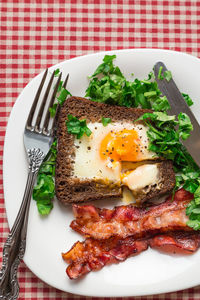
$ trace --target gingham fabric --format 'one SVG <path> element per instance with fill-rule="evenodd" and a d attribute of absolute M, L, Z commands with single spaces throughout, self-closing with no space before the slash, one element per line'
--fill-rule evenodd
<path fill-rule="evenodd" d="M 69 58 L 99 51 L 127 48 L 157 48 L 170 49 L 189 53 L 195 56 L 200 57 L 200 1 L 190 0 L 159 0 L 81 0 L 48 0 L 1 0 L 0 5 L 1 16 L 0 53 L 1 58 L 0 79 L 0 161 L 1 165 L 0 172 L 0 254 L 8 233 L 8 229 L 4 204 L 2 170 L 2 160 L 5 130 L 10 111 L 17 97 L 27 83 L 37 74 L 47 67 Z M 61 292 L 50 287 L 41 281 L 22 263 L 19 270 L 20 294 L 20 299 L 64 299 L 85 298 Z M 194 288 L 174 293 L 145 297 L 141 299 L 199 299 L 200 287 Z M 2 255 L 0 255 L 0 263 L 2 259 Z"/>

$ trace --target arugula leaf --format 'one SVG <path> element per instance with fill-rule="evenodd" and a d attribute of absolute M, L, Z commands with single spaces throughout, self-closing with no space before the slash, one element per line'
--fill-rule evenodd
<path fill-rule="evenodd" d="M 37 184 L 34 188 L 33 193 L 33 198 L 37 203 L 38 210 L 40 214 L 44 215 L 49 213 L 50 212 L 49 207 L 53 208 L 52 198 L 53 200 L 55 193 L 55 187 L 53 179 L 51 175 L 48 175 L 40 173 L 37 178 Z M 48 206 L 48 210 L 45 211 L 44 208 Z M 41 208 L 41 207 L 43 207 L 42 211 Z"/>
<path fill-rule="evenodd" d="M 194 104 L 192 100 L 188 94 L 182 93 L 182 95 L 184 98 L 184 99 L 188 105 L 188 106 L 192 106 Z"/>
<path fill-rule="evenodd" d="M 170 122 L 171 125 L 175 125 L 178 123 L 175 121 L 176 117 L 175 115 L 170 116 L 163 112 L 154 112 L 152 113 L 145 113 L 139 118 L 138 118 L 137 122 L 138 120 L 142 120 L 151 119 L 152 121 L 156 121 L 154 120 L 158 121 L 156 122 L 156 126 L 160 128 L 164 123 L 169 122 Z"/>
<path fill-rule="evenodd" d="M 55 116 L 58 103 L 54 103 L 52 107 L 49 108 L 50 116 L 53 117 Z"/>
<path fill-rule="evenodd" d="M 101 121 L 104 127 L 106 126 L 112 121 L 111 118 L 106 118 L 102 117 Z"/>
<path fill-rule="evenodd" d="M 186 215 L 190 215 L 192 213 L 193 209 L 197 208 L 196 207 L 195 201 L 193 199 L 189 204 L 186 209 Z"/>
<path fill-rule="evenodd" d="M 60 92 L 62 88 L 63 83 L 62 79 L 59 83 L 57 92 Z"/>
<path fill-rule="evenodd" d="M 187 223 L 187 225 L 195 230 L 200 230 L 200 221 L 198 220 L 189 220 Z"/>
<path fill-rule="evenodd" d="M 48 215 L 53 207 L 52 199 L 53 200 L 55 193 L 55 186 L 54 181 L 55 171 L 55 167 L 57 151 L 57 140 L 55 140 L 52 144 L 52 145 L 48 154 L 41 166 L 37 177 L 37 183 L 34 188 L 33 191 L 33 199 L 37 202 L 38 212 L 42 215 Z"/>
<path fill-rule="evenodd" d="M 60 69 L 59 68 L 55 70 L 54 73 L 54 77 L 58 77 L 60 73 Z"/>
<path fill-rule="evenodd" d="M 152 109 L 155 111 L 163 111 L 163 112 L 168 110 L 170 109 L 170 105 L 168 101 L 166 96 L 162 96 L 164 97 L 159 97 L 154 101 L 152 105 Z"/>
<path fill-rule="evenodd" d="M 78 119 L 74 116 L 70 114 L 66 117 L 68 117 L 68 121 L 66 121 L 66 124 L 68 132 L 72 134 L 76 135 L 77 139 L 80 139 L 85 133 L 88 137 L 89 136 L 92 134 L 92 131 L 88 128 L 86 123 L 86 119 L 80 120 Z"/>
<path fill-rule="evenodd" d="M 189 221 L 187 223 L 188 226 L 193 228 L 195 230 L 200 230 L 200 205 L 196 203 L 195 198 L 189 204 L 186 209 L 186 215 L 190 216 L 189 217 Z"/>
<path fill-rule="evenodd" d="M 161 65 L 158 72 L 158 78 L 159 80 L 163 80 L 162 72 L 163 68 Z"/>
<path fill-rule="evenodd" d="M 145 97 L 149 98 L 153 96 L 156 96 L 157 94 L 157 92 L 155 91 L 151 91 L 149 92 L 145 92 L 144 95 Z"/>
<path fill-rule="evenodd" d="M 172 75 L 171 71 L 167 70 L 168 71 L 165 71 L 163 75 L 164 75 L 164 77 L 168 82 L 172 79 Z"/>
<path fill-rule="evenodd" d="M 179 124 L 179 137 L 183 139 L 184 140 L 185 140 L 190 136 L 190 132 L 193 130 L 193 126 L 192 125 L 189 117 L 184 113 L 180 113 L 178 116 Z"/>
<path fill-rule="evenodd" d="M 44 204 L 43 201 L 37 201 L 37 206 L 38 210 L 41 215 L 48 215 L 52 209 L 53 208 L 53 204 L 51 202 L 47 203 Z"/>
<path fill-rule="evenodd" d="M 184 183 L 183 188 L 191 193 L 194 193 L 198 187 L 198 183 L 197 185 L 193 180 L 191 181 L 192 180 L 187 180 L 182 182 Z"/>
<path fill-rule="evenodd" d="M 195 203 L 196 205 L 200 205 L 200 185 L 199 185 L 194 193 L 194 197 Z"/>
<path fill-rule="evenodd" d="M 42 200 L 44 200 L 44 204 L 48 199 L 48 201 L 54 197 L 55 189 L 54 182 L 52 179 L 51 175 L 48 175 L 40 173 L 37 179 L 37 184 L 34 188 L 33 195 L 33 199 L 37 201 Z"/>
<path fill-rule="evenodd" d="M 58 103 L 62 106 L 64 102 L 66 99 L 67 95 L 68 95 L 72 96 L 70 92 L 66 89 L 65 88 L 61 88 L 61 90 L 59 96 L 57 97 Z"/>
<path fill-rule="evenodd" d="M 72 96 L 71 94 L 66 88 L 62 87 L 63 82 L 62 79 L 59 83 L 57 93 L 58 95 L 56 99 L 57 99 L 57 102 L 54 103 L 52 107 L 49 108 L 49 110 L 51 117 L 54 117 L 56 113 L 57 105 L 60 104 L 62 106 L 68 95 Z M 61 70 L 57 69 L 54 74 L 54 77 L 57 77 L 59 75 L 60 71 Z"/>
<path fill-rule="evenodd" d="M 167 70 L 163 72 L 163 68 L 161 65 L 158 72 L 158 78 L 159 80 L 163 80 L 165 78 L 168 82 L 172 79 L 172 75 L 171 71 Z"/>
<path fill-rule="evenodd" d="M 91 77 L 96 77 L 94 76 L 98 75 L 102 73 L 105 74 L 109 73 L 113 73 L 113 74 L 117 72 L 118 74 L 119 70 L 117 67 L 117 71 L 113 64 L 113 59 L 117 58 L 116 57 L 116 55 L 105 55 L 103 59 L 103 63 L 98 66 L 94 73 Z"/>

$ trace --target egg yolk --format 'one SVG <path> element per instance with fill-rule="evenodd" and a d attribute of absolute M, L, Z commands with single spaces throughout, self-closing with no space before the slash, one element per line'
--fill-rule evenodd
<path fill-rule="evenodd" d="M 139 159 L 138 155 L 140 150 L 140 139 L 139 139 L 137 131 L 133 130 L 124 129 L 120 131 L 112 131 L 107 134 L 104 138 L 101 143 L 100 150 L 100 155 L 102 159 L 105 159 L 110 158 L 112 162 L 113 161 L 138 161 Z"/>

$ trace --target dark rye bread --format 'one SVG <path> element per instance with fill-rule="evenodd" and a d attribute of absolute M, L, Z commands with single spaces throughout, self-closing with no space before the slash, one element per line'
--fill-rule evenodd
<path fill-rule="evenodd" d="M 67 115 L 71 114 L 80 119 L 86 118 L 87 122 L 101 122 L 101 117 L 111 118 L 113 122 L 122 121 L 133 121 L 137 119 L 146 112 L 151 112 L 151 110 L 136 108 L 128 108 L 116 106 L 112 106 L 105 104 L 94 102 L 84 98 L 76 97 L 70 97 L 65 102 L 61 108 L 58 117 L 57 127 L 58 149 L 55 178 L 56 190 L 56 197 L 64 204 L 80 202 L 85 202 L 93 200 L 118 198 L 122 196 L 121 186 L 113 182 L 105 182 L 104 180 L 90 179 L 86 180 L 73 177 L 73 163 L 75 155 L 74 136 L 67 133 L 66 123 Z M 169 188 L 172 189 L 170 184 L 168 188 L 167 184 L 169 177 L 172 176 L 173 170 L 170 163 L 166 162 L 169 170 L 163 173 L 163 175 L 167 174 L 164 181 L 166 185 L 165 191 Z M 149 192 L 147 197 L 149 198 L 154 192 Z M 163 165 L 162 170 L 166 169 Z"/>

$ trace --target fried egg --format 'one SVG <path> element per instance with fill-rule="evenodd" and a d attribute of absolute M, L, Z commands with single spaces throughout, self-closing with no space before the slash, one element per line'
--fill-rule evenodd
<path fill-rule="evenodd" d="M 102 179 L 116 181 L 121 183 L 121 177 L 123 169 L 123 162 L 134 163 L 155 159 L 156 157 L 155 153 L 148 150 L 149 143 L 147 133 L 148 128 L 141 124 L 134 124 L 130 122 L 117 123 L 119 122 L 110 123 L 105 128 L 102 123 L 96 123 L 88 123 L 87 125 L 92 132 L 92 133 L 88 138 L 85 134 L 80 140 L 76 139 L 74 143 L 76 148 L 74 166 L 74 176 L 84 179 Z"/>

